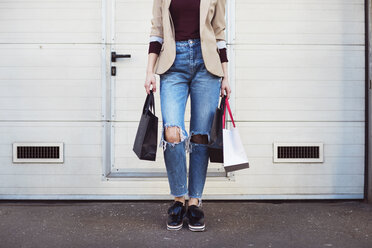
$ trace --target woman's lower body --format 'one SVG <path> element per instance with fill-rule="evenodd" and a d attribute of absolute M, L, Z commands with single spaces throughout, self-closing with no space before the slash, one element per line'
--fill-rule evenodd
<path fill-rule="evenodd" d="M 170 193 L 175 197 L 182 197 L 187 195 L 191 198 L 196 198 L 201 206 L 201 200 L 205 183 L 209 158 L 207 144 L 209 140 L 214 114 L 219 101 L 221 82 L 221 77 L 211 74 L 205 67 L 201 49 L 200 39 L 191 39 L 182 41 L 176 41 L 176 57 L 174 63 L 165 73 L 160 75 L 160 96 L 163 125 L 163 129 L 161 139 L 159 146 L 163 148 L 164 157 L 170 189 Z M 188 133 L 185 128 L 184 118 L 187 100 L 190 94 L 191 108 L 190 127 Z M 186 153 L 189 152 L 189 173 L 187 182 L 187 176 Z M 173 134 L 166 130 L 171 129 Z"/>

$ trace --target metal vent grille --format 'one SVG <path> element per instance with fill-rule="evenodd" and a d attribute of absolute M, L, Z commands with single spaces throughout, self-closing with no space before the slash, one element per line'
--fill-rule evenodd
<path fill-rule="evenodd" d="M 288 158 L 319 158 L 319 147 L 317 146 L 282 146 L 277 148 L 278 150 L 278 157 L 279 159 Z"/>
<path fill-rule="evenodd" d="M 274 162 L 323 162 L 323 143 L 274 143 Z"/>
<path fill-rule="evenodd" d="M 30 162 L 37 163 L 44 162 L 51 163 L 55 162 L 59 163 L 63 162 L 63 143 L 13 143 L 13 163 L 21 162 L 25 162 L 30 163 Z"/>
<path fill-rule="evenodd" d="M 18 146 L 17 149 L 17 158 L 21 159 L 34 158 L 43 158 L 43 159 L 47 158 L 51 158 L 56 159 L 54 158 L 59 158 L 59 147 L 57 146 L 42 146 L 38 147 L 34 146 Z"/>

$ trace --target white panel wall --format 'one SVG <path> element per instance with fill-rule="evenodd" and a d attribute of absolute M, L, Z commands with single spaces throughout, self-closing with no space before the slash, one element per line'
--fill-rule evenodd
<path fill-rule="evenodd" d="M 50 121 L 63 120 L 69 121 L 76 120 L 84 121 L 91 120 L 99 120 L 101 117 L 101 88 L 100 45 L 93 44 L 89 45 L 85 44 L 48 44 L 40 43 L 38 44 L 2 44 L 0 47 L 0 85 L 1 89 L 0 94 L 0 119 L 10 121 L 16 120 L 19 121 L 42 120 Z"/>
<path fill-rule="evenodd" d="M 325 1 L 309 0 L 286 1 L 264 0 L 237 0 L 236 5 L 236 44 L 231 44 L 235 49 L 235 114 L 248 155 L 251 161 L 251 169 L 235 173 L 237 185 L 241 194 L 279 194 L 284 198 L 294 194 L 299 195 L 318 194 L 318 197 L 362 197 L 364 182 L 364 28 L 363 0 L 329 0 Z M 324 142 L 324 163 L 273 163 L 273 142 Z"/>
<path fill-rule="evenodd" d="M 102 18 L 101 13 L 101 1 L 89 0 L 78 1 L 44 0 L 13 0 L 11 1 L 0 1 L 0 140 L 0 198 L 35 198 L 35 194 L 68 194 L 72 192 L 79 194 L 79 188 L 97 187 L 101 184 L 102 164 L 102 97 L 101 82 L 102 78 L 101 61 Z M 65 142 L 65 162 L 61 164 L 12 164 L 12 143 L 17 142 Z"/>
<path fill-rule="evenodd" d="M 0 73 L 0 120 L 16 120 L 22 121 L 37 120 L 97 120 L 101 118 L 101 46 L 97 43 L 101 42 L 101 1 L 90 0 L 76 1 L 45 0 L 39 1 L 27 0 L 19 1 L 0 1 L 0 4 Z"/>
<path fill-rule="evenodd" d="M 0 29 L 0 39 L 1 43 L 9 43 L 13 44 L 26 43 L 56 43 L 60 44 L 73 43 L 96 43 L 101 42 L 101 0 L 37 0 L 2 0 L 0 3 L 0 18 L 1 22 Z"/>

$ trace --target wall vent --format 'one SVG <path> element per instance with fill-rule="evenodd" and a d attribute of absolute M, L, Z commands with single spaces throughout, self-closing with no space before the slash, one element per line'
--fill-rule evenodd
<path fill-rule="evenodd" d="M 63 163 L 63 143 L 13 143 L 13 163 Z"/>
<path fill-rule="evenodd" d="M 323 162 L 323 143 L 273 143 L 274 161 L 272 162 Z"/>

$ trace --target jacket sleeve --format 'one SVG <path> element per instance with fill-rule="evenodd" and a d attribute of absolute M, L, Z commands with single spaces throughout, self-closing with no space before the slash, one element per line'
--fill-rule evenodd
<path fill-rule="evenodd" d="M 225 12 L 226 0 L 217 0 L 215 11 L 211 23 L 215 34 L 217 46 L 220 52 L 220 56 L 221 62 L 228 62 L 226 52 L 226 48 L 227 48 L 226 44 L 225 31 L 226 27 L 225 16 Z"/>
<path fill-rule="evenodd" d="M 162 9 L 161 11 L 162 0 L 153 0 L 152 17 L 151 22 L 151 26 L 149 44 L 148 53 L 155 53 L 159 55 L 163 41 L 163 35 L 162 14 Z"/>
<path fill-rule="evenodd" d="M 152 16 L 151 23 L 150 37 L 150 41 L 156 41 L 162 42 L 163 37 L 163 33 L 162 14 L 162 0 L 153 0 Z"/>
<path fill-rule="evenodd" d="M 225 30 L 226 26 L 225 19 L 225 10 L 226 0 L 217 0 L 214 15 L 211 21 L 212 27 L 213 27 L 216 38 L 216 40 L 224 40 L 225 42 Z"/>

